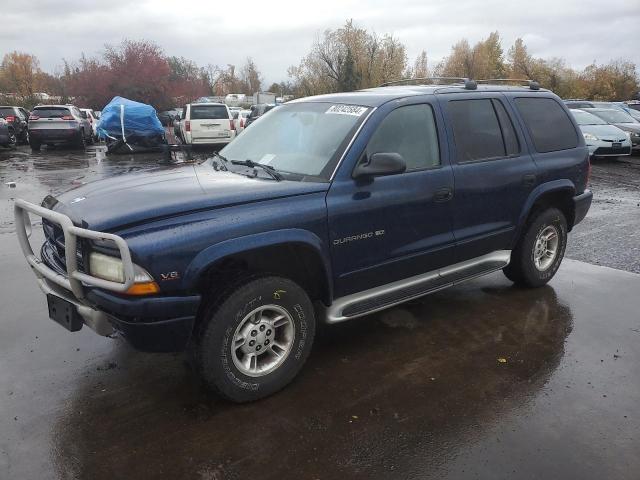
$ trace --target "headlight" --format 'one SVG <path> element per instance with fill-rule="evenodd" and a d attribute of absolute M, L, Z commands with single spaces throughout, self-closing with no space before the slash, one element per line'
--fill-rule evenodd
<path fill-rule="evenodd" d="M 91 275 L 102 279 L 114 282 L 124 283 L 124 267 L 120 258 L 115 257 L 96 252 L 91 252 L 89 256 L 89 269 Z M 157 293 L 160 289 L 151 275 L 141 267 L 134 264 L 134 283 L 126 293 L 134 295 L 141 295 L 153 293 Z"/>
<path fill-rule="evenodd" d="M 588 133 L 583 133 L 585 140 L 590 141 L 597 141 L 598 139 L 598 137 L 592 134 Z"/>

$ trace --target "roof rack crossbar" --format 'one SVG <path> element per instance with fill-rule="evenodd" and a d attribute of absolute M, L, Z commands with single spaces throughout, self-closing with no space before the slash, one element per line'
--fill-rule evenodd
<path fill-rule="evenodd" d="M 463 77 L 421 77 L 419 78 L 408 78 L 387 82 L 380 85 L 380 87 L 383 87 L 395 85 L 399 85 L 410 82 L 420 82 L 436 80 L 441 81 L 450 81 L 453 83 L 458 83 L 462 84 L 470 79 Z"/>
<path fill-rule="evenodd" d="M 510 82 L 528 86 L 532 90 L 539 90 L 540 86 L 538 82 L 528 79 L 503 78 L 493 78 L 491 79 L 480 79 L 475 82 L 483 84 L 490 83 L 506 83 Z"/>

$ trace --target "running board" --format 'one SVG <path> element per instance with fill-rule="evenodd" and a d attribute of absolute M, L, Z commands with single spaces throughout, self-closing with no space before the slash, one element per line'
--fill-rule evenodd
<path fill-rule="evenodd" d="M 326 309 L 326 323 L 336 323 L 376 312 L 457 284 L 501 269 L 509 264 L 511 250 L 499 250 L 489 254 L 436 270 L 339 298 L 332 305 Z"/>

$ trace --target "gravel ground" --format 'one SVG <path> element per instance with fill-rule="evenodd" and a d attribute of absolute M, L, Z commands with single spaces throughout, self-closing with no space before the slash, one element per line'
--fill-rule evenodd
<path fill-rule="evenodd" d="M 570 235 L 566 253 L 567 257 L 598 265 L 602 265 L 632 272 L 640 273 L 640 158 L 638 155 L 616 160 L 593 160 L 590 187 L 594 193 L 593 203 L 584 221 L 577 226 Z"/>

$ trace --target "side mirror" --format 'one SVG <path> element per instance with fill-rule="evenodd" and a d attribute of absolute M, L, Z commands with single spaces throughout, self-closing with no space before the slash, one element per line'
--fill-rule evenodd
<path fill-rule="evenodd" d="M 379 153 L 375 153 L 370 156 L 368 162 L 358 164 L 353 173 L 352 177 L 355 178 L 390 175 L 402 173 L 406 170 L 406 163 L 400 154 L 396 153 L 391 153 L 381 152 Z"/>

